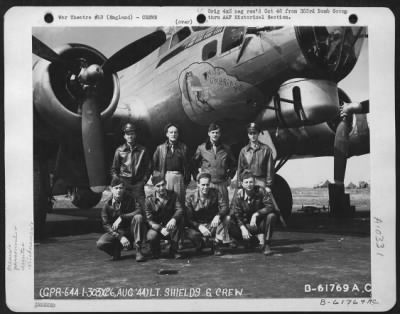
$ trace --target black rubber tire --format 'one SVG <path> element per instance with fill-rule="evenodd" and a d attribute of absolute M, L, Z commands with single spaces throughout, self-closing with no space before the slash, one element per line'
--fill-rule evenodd
<path fill-rule="evenodd" d="M 286 223 L 288 221 L 290 217 L 292 212 L 293 200 L 291 190 L 288 184 L 285 179 L 283 179 L 280 175 L 276 174 L 275 173 L 274 179 L 274 183 L 272 187 L 272 192 L 277 203 L 280 209 L 282 215 Z"/>
<path fill-rule="evenodd" d="M 81 209 L 88 209 L 93 207 L 97 205 L 101 199 L 102 195 L 102 193 L 96 193 L 92 191 L 89 187 L 85 188 L 79 187 L 77 187 L 73 189 L 72 200 L 72 204 Z"/>

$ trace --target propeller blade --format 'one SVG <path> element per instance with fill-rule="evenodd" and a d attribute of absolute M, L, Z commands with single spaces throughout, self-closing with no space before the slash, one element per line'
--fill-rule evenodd
<path fill-rule="evenodd" d="M 113 73 L 117 72 L 121 70 L 130 66 L 145 57 L 161 45 L 166 41 L 166 36 L 164 32 L 160 30 L 158 30 L 126 46 L 117 52 L 113 55 L 104 63 L 103 68 L 104 72 Z"/>
<path fill-rule="evenodd" d="M 69 61 L 64 59 L 53 50 L 44 43 L 34 36 L 32 36 L 32 52 L 36 55 L 42 58 L 51 62 L 55 62 L 63 64 L 67 66 L 67 67 L 71 67 L 72 63 Z"/>
<path fill-rule="evenodd" d="M 338 125 L 336 131 L 334 143 L 334 179 L 335 183 L 340 184 L 344 184 L 344 180 L 347 161 L 349 150 L 349 134 L 351 130 L 351 126 L 348 119 L 344 118 Z"/>
<path fill-rule="evenodd" d="M 95 95 L 89 95 L 82 105 L 82 136 L 85 160 L 88 174 L 89 182 L 92 191 L 98 193 L 103 192 L 107 184 L 106 177 L 106 173 L 104 157 L 104 152 L 103 135 L 101 123 L 99 107 L 95 97 Z"/>

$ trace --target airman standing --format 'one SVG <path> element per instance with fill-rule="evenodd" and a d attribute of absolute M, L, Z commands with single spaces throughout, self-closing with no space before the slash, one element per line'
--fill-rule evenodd
<path fill-rule="evenodd" d="M 266 188 L 266 192 L 271 192 L 271 187 L 273 183 L 274 169 L 274 161 L 272 151 L 268 145 L 264 144 L 259 141 L 260 129 L 256 123 L 251 123 L 247 126 L 247 130 L 249 141 L 248 145 L 242 148 L 239 154 L 238 162 L 237 177 L 239 181 L 244 171 L 248 170 L 254 174 L 255 184 Z"/>
<path fill-rule="evenodd" d="M 126 123 L 123 128 L 125 143 L 116 149 L 111 169 L 111 173 L 112 177 L 119 177 L 125 184 L 127 192 L 129 193 L 141 203 L 142 208 L 144 208 L 145 198 L 145 194 L 144 187 L 150 176 L 151 172 L 151 161 L 150 156 L 146 148 L 136 142 L 136 127 L 131 123 Z"/>
<path fill-rule="evenodd" d="M 209 139 L 198 147 L 193 158 L 193 162 L 194 170 L 193 168 L 194 177 L 196 177 L 200 169 L 201 172 L 208 172 L 211 176 L 211 187 L 216 188 L 222 195 L 226 204 L 229 204 L 228 187 L 232 178 L 234 177 L 236 170 L 236 159 L 233 155 L 229 147 L 220 141 L 221 135 L 221 127 L 215 123 L 210 123 L 208 130 Z"/>

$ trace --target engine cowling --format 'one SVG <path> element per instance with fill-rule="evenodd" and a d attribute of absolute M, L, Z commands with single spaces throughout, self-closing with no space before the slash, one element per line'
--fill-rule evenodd
<path fill-rule="evenodd" d="M 282 128 L 293 128 L 308 125 L 313 125 L 328 121 L 333 117 L 338 115 L 339 109 L 339 100 L 337 84 L 331 81 L 301 78 L 297 78 L 286 81 L 282 84 L 275 96 L 273 96 L 268 106 L 258 116 L 257 121 L 262 127 L 270 129 L 279 127 Z"/>
<path fill-rule="evenodd" d="M 80 134 L 81 130 L 80 97 L 81 90 L 77 85 L 77 73 L 72 69 L 68 69 L 60 63 L 51 63 L 43 59 L 41 59 L 34 64 L 33 71 L 33 101 L 36 112 L 40 115 L 40 119 L 44 121 L 51 127 L 63 134 Z M 116 109 L 119 98 L 119 81 L 116 74 L 109 74 L 101 81 L 100 86 L 97 86 L 99 93 L 101 117 L 102 121 L 109 119 L 113 114 Z M 100 52 L 91 47 L 80 44 L 68 44 L 54 50 L 61 56 L 65 55 L 69 60 L 73 60 L 78 64 L 103 64 L 106 59 Z"/>

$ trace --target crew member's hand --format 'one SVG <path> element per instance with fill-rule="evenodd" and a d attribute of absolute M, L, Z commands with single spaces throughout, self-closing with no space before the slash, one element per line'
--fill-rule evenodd
<path fill-rule="evenodd" d="M 169 230 L 168 232 L 167 228 L 163 227 L 165 228 L 162 228 L 160 232 L 161 232 L 161 234 L 165 237 L 169 235 Z"/>
<path fill-rule="evenodd" d="M 267 193 L 271 193 L 271 188 L 269 187 L 265 187 L 265 189 Z"/>
<path fill-rule="evenodd" d="M 199 225 L 198 230 L 199 228 L 199 230 L 202 234 L 203 236 L 207 237 L 211 236 L 211 232 L 204 226 L 203 225 Z"/>
<path fill-rule="evenodd" d="M 218 215 L 216 215 L 213 219 L 211 223 L 211 227 L 216 228 L 218 225 L 220 221 L 220 216 Z"/>
<path fill-rule="evenodd" d="M 243 239 L 246 240 L 250 239 L 250 234 L 246 227 L 242 225 L 240 228 L 241 230 Z"/>
<path fill-rule="evenodd" d="M 130 246 L 130 242 L 124 235 L 122 238 L 121 236 L 120 242 L 125 249 L 126 249 Z"/>
<path fill-rule="evenodd" d="M 121 217 L 118 217 L 113 224 L 112 227 L 113 230 L 117 230 L 122 220 Z"/>
<path fill-rule="evenodd" d="M 168 231 L 170 231 L 174 230 L 176 226 L 176 222 L 175 218 L 173 218 L 167 223 L 166 227 Z"/>
<path fill-rule="evenodd" d="M 251 218 L 250 225 L 250 226 L 255 227 L 256 227 L 256 220 L 259 214 L 258 213 L 254 213 Z"/>

